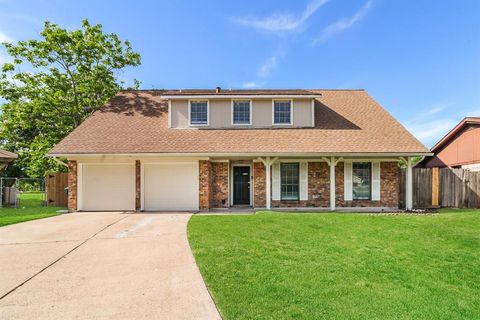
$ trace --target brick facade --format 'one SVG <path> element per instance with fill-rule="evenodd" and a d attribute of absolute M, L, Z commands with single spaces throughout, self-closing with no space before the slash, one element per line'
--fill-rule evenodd
<path fill-rule="evenodd" d="M 344 168 L 343 161 L 337 164 L 335 172 L 336 207 L 398 207 L 399 203 L 400 183 L 400 169 L 396 162 L 381 162 L 381 200 L 377 201 L 362 200 L 348 201 L 344 201 Z M 271 208 L 304 207 L 311 207 L 326 208 L 330 207 L 330 186 L 329 167 L 326 162 L 308 162 L 308 200 L 294 201 L 289 201 L 271 200 Z M 254 206 L 260 208 L 266 206 L 265 191 L 265 165 L 257 161 L 254 165 Z"/>
<path fill-rule="evenodd" d="M 210 209 L 211 205 L 212 193 L 212 165 L 210 161 L 206 160 L 200 160 L 199 163 L 199 210 L 206 210 Z"/>
<path fill-rule="evenodd" d="M 135 163 L 135 210 L 137 210 L 137 211 L 141 209 L 141 164 L 140 160 L 136 160 Z"/>
<path fill-rule="evenodd" d="M 71 161 L 68 161 L 68 211 L 73 212 L 77 211 L 77 161 L 73 160 L 69 160 Z"/>
<path fill-rule="evenodd" d="M 330 193 L 329 186 L 329 166 L 324 162 L 308 162 L 308 200 L 290 201 L 271 200 L 271 207 L 329 207 L 329 197 Z"/>
<path fill-rule="evenodd" d="M 212 188 L 211 186 L 212 193 L 210 207 L 213 208 L 228 208 L 229 206 L 228 198 L 229 190 L 229 162 L 212 162 L 211 165 L 212 176 L 211 174 L 212 182 Z"/>
<path fill-rule="evenodd" d="M 398 208 L 399 204 L 400 184 L 400 177 L 401 171 L 396 162 L 381 162 L 380 167 L 380 201 L 362 200 L 344 201 L 344 168 L 343 163 L 339 163 L 336 168 L 336 206 L 341 207 L 391 207 Z"/>
<path fill-rule="evenodd" d="M 266 172 L 264 164 L 261 162 L 253 162 L 253 175 L 254 179 L 253 184 L 254 189 L 253 192 L 253 201 L 254 207 L 261 208 L 266 206 Z"/>

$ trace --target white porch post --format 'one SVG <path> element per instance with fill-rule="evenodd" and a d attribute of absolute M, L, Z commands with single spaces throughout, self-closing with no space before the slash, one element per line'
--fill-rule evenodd
<path fill-rule="evenodd" d="M 265 162 L 264 162 L 266 173 L 266 209 L 270 209 L 271 207 L 271 164 L 270 157 L 267 157 Z"/>
<path fill-rule="evenodd" d="M 330 210 L 333 211 L 334 211 L 336 207 L 335 202 L 336 197 L 335 190 L 335 165 L 336 165 L 334 156 L 333 158 L 332 156 L 330 159 L 329 167 L 330 165 Z"/>
<path fill-rule="evenodd" d="M 411 157 L 407 157 L 406 161 L 407 165 L 406 172 L 406 184 L 405 188 L 406 192 L 405 198 L 406 206 L 406 210 L 412 210 L 413 206 L 413 189 L 412 168 L 412 161 Z"/>

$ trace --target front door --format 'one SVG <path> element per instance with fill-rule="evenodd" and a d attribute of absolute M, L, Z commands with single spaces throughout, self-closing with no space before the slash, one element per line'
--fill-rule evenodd
<path fill-rule="evenodd" d="M 250 166 L 233 166 L 233 195 L 234 193 L 233 204 L 236 205 L 250 205 Z"/>

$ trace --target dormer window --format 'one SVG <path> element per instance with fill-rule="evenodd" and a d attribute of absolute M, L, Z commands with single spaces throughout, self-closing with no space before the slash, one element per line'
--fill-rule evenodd
<path fill-rule="evenodd" d="M 249 100 L 233 100 L 232 103 L 232 124 L 237 125 L 250 125 L 251 123 L 251 101 Z"/>
<path fill-rule="evenodd" d="M 190 125 L 208 125 L 209 121 L 208 116 L 209 118 L 209 104 L 207 100 L 203 101 L 190 101 L 189 108 L 190 121 Z"/>
<path fill-rule="evenodd" d="M 290 100 L 273 100 L 273 124 L 276 125 L 291 125 L 292 123 L 292 101 Z"/>

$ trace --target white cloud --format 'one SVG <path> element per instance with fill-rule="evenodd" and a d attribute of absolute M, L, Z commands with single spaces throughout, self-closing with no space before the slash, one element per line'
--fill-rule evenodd
<path fill-rule="evenodd" d="M 249 82 L 244 82 L 242 85 L 243 88 L 255 88 L 263 86 L 263 83 L 254 81 L 247 81 Z"/>
<path fill-rule="evenodd" d="M 11 43 L 9 42 L 13 42 L 13 39 L 6 35 L 5 33 L 1 32 L 0 33 L 0 43 L 6 42 Z"/>
<path fill-rule="evenodd" d="M 273 70 L 277 65 L 277 56 L 274 55 L 267 59 L 259 68 L 257 72 L 257 74 L 258 76 L 263 78 L 267 77 L 271 74 Z"/>
<path fill-rule="evenodd" d="M 261 18 L 253 16 L 237 17 L 232 20 L 242 25 L 254 28 L 272 32 L 293 31 L 301 26 L 321 7 L 329 0 L 312 0 L 307 6 L 300 16 L 295 16 L 289 13 L 277 13 L 265 18 Z"/>
<path fill-rule="evenodd" d="M 355 23 L 359 22 L 362 18 L 366 16 L 372 4 L 372 0 L 369 0 L 365 5 L 350 18 L 344 18 L 339 20 L 334 23 L 329 25 L 323 30 L 321 34 L 318 38 L 314 40 L 312 44 L 315 45 L 323 42 L 335 35 L 339 33 L 352 27 Z"/>
<path fill-rule="evenodd" d="M 423 112 L 418 112 L 409 120 L 405 122 L 405 125 L 410 132 L 418 139 L 428 146 L 432 146 L 437 142 L 455 126 L 460 121 L 463 116 L 455 113 L 446 109 L 452 106 L 452 104 L 439 104 L 441 105 L 434 106 Z M 442 113 L 445 109 L 446 111 Z"/>

